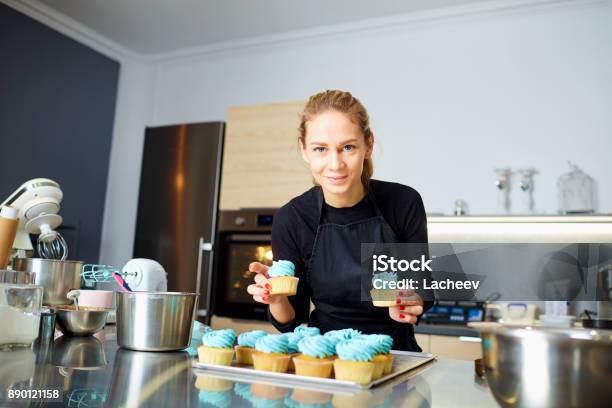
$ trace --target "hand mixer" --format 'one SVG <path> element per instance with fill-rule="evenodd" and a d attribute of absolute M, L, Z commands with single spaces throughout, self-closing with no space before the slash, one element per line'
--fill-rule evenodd
<path fill-rule="evenodd" d="M 66 241 L 55 229 L 61 225 L 62 217 L 58 215 L 63 194 L 58 183 L 52 180 L 44 178 L 38 178 L 27 181 L 23 184 L 4 201 L 0 206 L 10 206 L 18 210 L 19 225 L 13 245 L 13 249 L 17 251 L 17 257 L 26 257 L 26 251 L 32 251 L 33 248 L 28 234 L 39 234 L 37 241 L 37 250 L 40 257 L 50 259 L 65 260 L 68 252 Z"/>
<path fill-rule="evenodd" d="M 104 283 L 116 281 L 122 289 L 122 290 L 131 292 L 132 290 L 124 279 L 125 276 L 132 276 L 136 273 L 126 272 L 120 272 L 119 269 L 109 265 L 85 264 L 82 268 L 81 275 L 87 282 Z"/>
<path fill-rule="evenodd" d="M 131 291 L 144 291 L 163 292 L 167 291 L 167 274 L 164 269 L 158 262 L 149 259 L 137 258 L 128 261 L 122 270 L 113 266 L 88 264 L 83 266 L 81 275 L 86 281 L 93 282 L 109 282 L 116 281 L 124 290 Z"/>

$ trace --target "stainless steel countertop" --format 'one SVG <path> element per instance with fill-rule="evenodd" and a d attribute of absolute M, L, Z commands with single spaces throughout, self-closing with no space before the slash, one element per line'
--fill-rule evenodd
<path fill-rule="evenodd" d="M 257 407 L 296 406 L 331 407 L 390 406 L 445 407 L 498 407 L 486 384 L 474 376 L 474 362 L 440 359 L 372 390 L 354 394 L 347 392 L 333 394 L 305 388 L 286 388 L 258 383 L 239 382 L 203 374 L 191 366 L 192 358 L 187 352 L 162 353 L 132 351 L 117 348 L 114 325 L 105 329 L 93 338 L 78 338 L 56 337 L 54 344 L 17 351 L 0 352 L 0 407 L 29 406 L 30 401 L 7 401 L 7 387 L 17 384 L 19 388 L 38 389 L 52 387 L 62 387 L 64 396 L 63 403 L 46 403 L 45 406 L 102 407 L 138 406 L 153 407 L 227 407 L 232 406 Z"/>

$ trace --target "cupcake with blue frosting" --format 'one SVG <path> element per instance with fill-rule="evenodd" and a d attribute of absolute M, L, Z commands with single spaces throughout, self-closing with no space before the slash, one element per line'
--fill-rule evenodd
<path fill-rule="evenodd" d="M 274 261 L 272 266 L 268 269 L 269 281 L 271 286 L 270 295 L 284 295 L 291 296 L 296 294 L 299 279 L 295 275 L 295 266 L 291 261 L 283 260 Z"/>
<path fill-rule="evenodd" d="M 338 357 L 334 362 L 335 379 L 339 380 L 350 381 L 365 385 L 369 384 L 372 380 L 372 376 L 374 371 L 375 365 L 372 361 L 376 353 L 374 347 L 364 339 L 356 339 L 339 342 L 336 346 L 336 353 Z"/>
<path fill-rule="evenodd" d="M 288 341 L 287 336 L 279 334 L 277 335 L 269 335 L 258 339 L 255 344 L 255 350 L 252 354 L 254 366 L 255 369 L 260 370 L 285 373 L 288 369 L 291 356 L 288 352 Z"/>
<path fill-rule="evenodd" d="M 393 345 L 393 339 L 391 336 L 383 334 L 373 334 L 371 335 L 362 335 L 362 337 L 374 347 L 376 354 L 373 360 L 377 366 L 375 369 L 374 378 L 377 375 L 380 364 L 382 364 L 382 371 L 381 375 L 390 373 L 392 371 L 393 359 L 393 355 L 390 353 Z"/>
<path fill-rule="evenodd" d="M 228 366 L 232 363 L 234 352 L 234 343 L 236 339 L 236 333 L 231 329 L 224 329 L 222 330 L 215 330 L 207 332 L 202 339 L 202 346 L 198 347 L 199 362 L 207 364 L 224 365 Z"/>
<path fill-rule="evenodd" d="M 239 335 L 237 340 L 238 344 L 235 348 L 236 352 L 236 361 L 238 364 L 249 365 L 253 365 L 252 353 L 255 349 L 255 343 L 259 338 L 267 336 L 269 334 L 265 331 L 261 330 L 254 330 L 252 331 L 244 332 Z"/>
<path fill-rule="evenodd" d="M 294 333 L 301 335 L 303 337 L 316 335 L 320 335 L 320 329 L 316 327 L 300 325 L 294 329 Z"/>
<path fill-rule="evenodd" d="M 314 336 L 306 336 L 299 342 L 298 347 L 301 354 L 293 358 L 296 374 L 300 375 L 323 378 L 330 378 L 333 368 L 333 362 L 335 358 L 335 345 L 330 339 L 319 334 Z"/>
<path fill-rule="evenodd" d="M 342 341 L 347 341 L 357 337 L 361 336 L 361 332 L 357 330 L 350 328 L 345 329 L 328 331 L 324 336 L 332 341 L 333 341 L 334 345 Z"/>

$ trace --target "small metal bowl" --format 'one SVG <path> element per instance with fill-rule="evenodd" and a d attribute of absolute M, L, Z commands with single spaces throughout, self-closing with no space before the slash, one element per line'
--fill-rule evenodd
<path fill-rule="evenodd" d="M 57 309 L 57 324 L 60 329 L 65 335 L 76 336 L 89 336 L 103 329 L 107 318 L 108 310 L 102 309 L 93 310 L 89 309 L 80 310 L 66 309 Z"/>

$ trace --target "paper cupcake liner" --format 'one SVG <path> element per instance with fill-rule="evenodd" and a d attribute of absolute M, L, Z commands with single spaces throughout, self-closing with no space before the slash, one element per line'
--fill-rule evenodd
<path fill-rule="evenodd" d="M 255 350 L 252 354 L 254 366 L 255 369 L 260 370 L 266 371 L 286 373 L 288 370 L 288 368 L 291 357 L 289 354 L 275 353 L 266 353 Z"/>
<path fill-rule="evenodd" d="M 375 355 L 372 361 L 375 365 L 372 376 L 372 380 L 376 380 L 381 378 L 383 374 L 384 368 L 386 364 L 387 360 L 386 356 L 381 354 L 377 354 L 379 355 Z"/>
<path fill-rule="evenodd" d="M 295 367 L 293 359 L 295 357 L 300 355 L 302 354 L 298 352 L 296 353 L 291 353 L 290 356 L 291 357 L 289 363 L 288 368 L 288 372 L 295 372 Z"/>
<path fill-rule="evenodd" d="M 234 351 L 233 347 L 229 349 L 210 347 L 202 345 L 197 348 L 200 363 L 209 364 L 222 365 L 227 366 L 231 365 L 233 359 Z"/>
<path fill-rule="evenodd" d="M 366 385 L 372 381 L 372 376 L 375 366 L 375 364 L 371 362 L 362 362 L 338 359 L 335 359 L 334 364 L 335 378 L 339 380 L 351 381 Z"/>
<path fill-rule="evenodd" d="M 373 305 L 377 307 L 388 307 L 396 305 L 396 300 L 399 295 L 399 290 L 379 289 L 371 289 L 370 293 L 372 300 Z"/>
<path fill-rule="evenodd" d="M 295 371 L 297 375 L 301 375 L 313 377 L 326 378 L 330 378 L 332 373 L 334 359 L 333 357 L 321 358 L 316 358 L 303 355 L 292 358 L 295 365 Z"/>
<path fill-rule="evenodd" d="M 281 276 L 279 277 L 273 277 L 269 279 L 271 287 L 270 291 L 270 295 L 295 295 L 297 291 L 297 287 L 299 278 L 288 276 Z"/>
<path fill-rule="evenodd" d="M 387 358 L 386 359 L 385 365 L 383 370 L 383 374 L 388 374 L 392 371 L 393 363 L 393 359 L 394 359 L 393 355 L 389 353 L 390 354 L 383 355 Z"/>
<path fill-rule="evenodd" d="M 246 365 L 253 365 L 252 353 L 254 350 L 254 348 L 245 346 L 235 346 L 236 356 L 236 362 L 237 364 Z"/>

